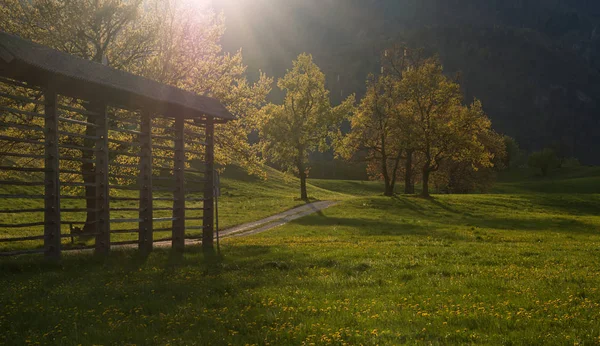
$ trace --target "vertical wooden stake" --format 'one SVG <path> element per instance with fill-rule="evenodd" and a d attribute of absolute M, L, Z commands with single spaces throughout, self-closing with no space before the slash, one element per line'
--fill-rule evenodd
<path fill-rule="evenodd" d="M 95 119 L 96 129 L 96 137 L 95 150 L 96 160 L 95 164 L 96 178 L 96 211 L 97 215 L 96 220 L 96 237 L 95 252 L 98 254 L 107 254 L 110 249 L 110 230 L 109 181 L 108 177 L 109 169 L 108 125 L 107 108 L 104 103 L 96 107 L 98 114 Z"/>
<path fill-rule="evenodd" d="M 204 195 L 203 228 L 202 245 L 204 252 L 210 253 L 214 253 L 213 236 L 214 238 L 214 211 L 213 207 L 214 203 L 214 119 L 211 117 L 207 117 L 205 131 L 205 140 L 206 144 L 205 151 L 205 178 Z"/>
<path fill-rule="evenodd" d="M 60 204 L 60 192 L 58 132 L 57 95 L 55 91 L 50 89 L 45 91 L 44 95 L 45 103 L 45 126 L 46 130 L 45 139 L 45 182 L 44 245 L 45 253 L 46 257 L 54 259 L 60 258 L 61 250 L 61 227 Z"/>
<path fill-rule="evenodd" d="M 175 186 L 174 193 L 173 216 L 174 220 L 172 224 L 172 248 L 176 251 L 183 251 L 185 246 L 185 192 L 184 187 L 185 152 L 184 133 L 184 118 L 178 117 L 175 121 L 175 136 L 174 169 Z"/>
<path fill-rule="evenodd" d="M 152 157 L 151 116 L 149 112 L 143 111 L 141 118 L 141 134 L 139 138 L 141 147 L 139 182 L 140 187 L 139 216 L 140 221 L 139 226 L 139 247 L 140 251 L 146 254 L 152 251 L 153 245 L 153 204 L 152 181 Z"/>

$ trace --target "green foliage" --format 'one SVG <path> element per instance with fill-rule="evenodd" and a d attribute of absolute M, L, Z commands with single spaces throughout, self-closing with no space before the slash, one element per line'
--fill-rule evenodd
<path fill-rule="evenodd" d="M 527 158 L 524 152 L 520 149 L 519 145 L 515 139 L 509 136 L 505 136 L 503 137 L 506 153 L 504 164 L 505 169 L 512 169 L 520 167 L 526 165 Z"/>
<path fill-rule="evenodd" d="M 403 105 L 404 112 L 411 115 L 413 126 L 412 140 L 414 149 L 422 155 L 422 192 L 423 196 L 429 196 L 429 178 L 431 173 L 438 171 L 449 161 L 468 163 L 476 170 L 480 167 L 493 167 L 494 154 L 491 148 L 496 146 L 497 140 L 488 140 L 497 137 L 491 129 L 491 123 L 484 112 L 480 101 L 476 100 L 469 106 L 462 106 L 462 95 L 459 84 L 445 76 L 441 65 L 435 61 L 429 61 L 418 68 L 406 72 L 401 84 L 402 91 L 406 99 Z M 489 143 L 486 148 L 486 137 Z"/>
<path fill-rule="evenodd" d="M 0 17 L 0 27 L 9 32 L 82 58 L 105 63 L 112 67 L 128 71 L 164 83 L 197 93 L 216 97 L 239 119 L 217 127 L 215 142 L 216 160 L 224 165 L 234 162 L 255 173 L 260 173 L 261 163 L 257 149 L 247 141 L 248 135 L 257 129 L 258 113 L 271 89 L 272 80 L 261 73 L 256 83 L 249 83 L 246 78 L 246 67 L 243 63 L 241 50 L 234 54 L 224 54 L 219 42 L 225 31 L 224 18 L 204 3 L 197 3 L 184 0 L 100 0 L 96 1 L 60 0 L 1 0 L 0 5 L 1 13 L 9 13 Z M 125 118 L 135 116 L 134 114 L 120 113 Z M 196 152 L 202 152 L 204 147 L 191 148 Z M 123 142 L 131 139 L 122 137 Z"/>
<path fill-rule="evenodd" d="M 384 194 L 391 197 L 395 192 L 396 179 L 403 174 L 407 183 L 407 194 L 412 188 L 412 174 L 414 150 L 413 137 L 414 130 L 411 115 L 404 111 L 402 104 L 406 98 L 400 85 L 406 71 L 420 65 L 423 61 L 420 55 L 420 50 L 414 50 L 402 45 L 397 45 L 390 49 L 386 49 L 381 55 L 381 74 L 377 76 L 369 75 L 366 85 L 366 93 L 354 115 L 350 119 L 351 129 L 350 133 L 337 143 L 336 150 L 338 155 L 347 159 L 361 160 L 367 162 L 367 170 L 371 178 L 384 181 Z"/>
<path fill-rule="evenodd" d="M 306 178 L 310 168 L 307 166 L 309 154 L 316 151 L 326 151 L 330 146 L 328 139 L 339 136 L 341 123 L 353 109 L 354 96 L 350 96 L 340 105 L 334 108 L 330 105 L 329 92 L 325 87 L 325 76 L 314 62 L 311 55 L 301 54 L 293 64 L 293 68 L 282 78 L 278 82 L 278 86 L 286 95 L 282 105 L 268 104 L 263 110 L 264 115 L 260 136 L 264 155 L 272 161 L 280 165 L 286 170 L 298 174 L 301 180 L 301 199 L 307 199 L 306 185 Z"/>
<path fill-rule="evenodd" d="M 560 161 L 553 149 L 546 148 L 541 151 L 532 153 L 529 157 L 528 162 L 529 167 L 539 169 L 542 175 L 543 176 L 547 176 L 551 170 L 559 166 Z"/>

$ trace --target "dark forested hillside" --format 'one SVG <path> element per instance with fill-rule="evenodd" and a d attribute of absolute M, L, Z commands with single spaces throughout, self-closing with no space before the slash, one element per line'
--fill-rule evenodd
<path fill-rule="evenodd" d="M 227 29 L 224 45 L 229 51 L 242 46 L 251 71 L 261 70 L 277 77 L 282 76 L 298 53 L 311 52 L 328 77 L 328 82 L 335 102 L 353 92 L 362 94 L 367 73 L 377 73 L 379 52 L 394 42 L 406 42 L 439 55 L 448 73 L 460 73 L 468 101 L 475 97 L 481 99 L 497 130 L 516 138 L 525 149 L 534 150 L 552 146 L 564 156 L 574 156 L 586 163 L 600 163 L 600 110 L 600 2 L 589 0 L 305 0 L 219 0 L 214 3 L 225 12 Z"/>

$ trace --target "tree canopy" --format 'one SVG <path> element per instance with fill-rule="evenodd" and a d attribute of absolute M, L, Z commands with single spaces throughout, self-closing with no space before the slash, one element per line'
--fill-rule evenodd
<path fill-rule="evenodd" d="M 264 154 L 272 161 L 279 164 L 285 169 L 298 174 L 301 181 L 300 198 L 307 200 L 306 181 L 310 168 L 308 164 L 308 155 L 315 151 L 324 151 L 330 147 L 330 137 L 340 136 L 340 124 L 352 110 L 354 102 L 354 96 L 350 96 L 340 105 L 332 108 L 329 97 L 329 92 L 325 87 L 325 76 L 314 62 L 312 56 L 308 54 L 301 54 L 293 64 L 293 68 L 287 72 L 285 76 L 278 81 L 278 87 L 286 94 L 282 105 L 269 104 L 264 110 L 263 124 L 260 133 Z"/>

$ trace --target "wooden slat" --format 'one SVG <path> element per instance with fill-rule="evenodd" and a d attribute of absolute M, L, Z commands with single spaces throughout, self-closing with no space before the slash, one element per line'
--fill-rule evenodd
<path fill-rule="evenodd" d="M 205 155 L 206 168 L 204 188 L 204 200 L 203 225 L 202 246 L 205 251 L 210 253 L 214 252 L 213 239 L 214 241 L 214 195 L 214 143 L 214 128 L 213 117 L 208 117 L 206 123 L 205 135 L 207 146 L 206 144 Z"/>
<path fill-rule="evenodd" d="M 175 120 L 175 140 L 174 144 L 175 150 L 173 160 L 174 158 L 174 174 L 175 182 L 173 210 L 172 235 L 172 248 L 176 251 L 183 251 L 185 246 L 185 199 L 184 182 L 185 154 L 184 129 L 184 122 L 183 118 L 179 117 Z"/>
<path fill-rule="evenodd" d="M 46 169 L 44 168 L 35 168 L 25 167 L 5 166 L 0 166 L 0 171 L 9 171 L 28 172 L 46 172 Z"/>
<path fill-rule="evenodd" d="M 37 182 L 17 181 L 12 181 L 0 180 L 0 185 L 4 185 L 21 186 L 43 186 L 47 184 L 44 182 Z"/>
<path fill-rule="evenodd" d="M 76 137 L 79 138 L 86 139 L 94 141 L 98 139 L 94 136 L 90 136 L 83 134 L 70 132 L 62 131 L 58 131 L 58 134 L 62 136 Z"/>
<path fill-rule="evenodd" d="M 174 217 L 164 217 L 162 218 L 153 218 L 152 220 L 156 222 L 160 222 L 175 221 L 178 219 Z"/>
<path fill-rule="evenodd" d="M 0 92 L 0 97 L 4 97 L 7 98 L 26 103 L 38 104 L 39 105 L 44 105 L 44 101 L 41 101 L 28 98 L 16 95 L 13 95 L 2 92 Z"/>
<path fill-rule="evenodd" d="M 111 246 L 115 246 L 130 245 L 139 244 L 139 240 L 130 240 L 132 241 L 128 241 L 110 242 Z"/>
<path fill-rule="evenodd" d="M 137 218 L 133 219 L 111 219 L 110 222 L 113 223 L 130 223 L 143 221 L 141 219 Z"/>
<path fill-rule="evenodd" d="M 134 180 L 138 180 L 139 178 L 139 177 L 131 175 L 115 174 L 109 174 L 109 178 L 124 179 Z"/>
<path fill-rule="evenodd" d="M 38 140 L 40 139 L 32 139 L 18 138 L 6 136 L 0 136 L 0 140 L 8 141 L 11 142 L 24 143 L 38 145 L 45 145 L 45 142 L 41 141 Z"/>
<path fill-rule="evenodd" d="M 113 131 L 118 132 L 132 134 L 137 135 L 141 135 L 141 132 L 139 131 L 126 129 L 116 128 L 109 128 L 109 131 Z"/>
<path fill-rule="evenodd" d="M 97 140 L 95 141 L 96 157 L 95 163 L 96 173 L 96 194 L 95 198 L 97 211 L 96 216 L 97 223 L 96 228 L 97 233 L 95 247 L 95 252 L 99 254 L 107 254 L 110 249 L 110 229 L 109 180 L 108 176 L 109 172 L 108 120 L 107 115 L 107 108 L 106 104 L 97 104 L 96 107 L 100 116 L 94 118 Z"/>
<path fill-rule="evenodd" d="M 110 197 L 110 200 L 113 201 L 138 201 L 139 199 L 140 198 L 124 197 Z"/>
<path fill-rule="evenodd" d="M 45 199 L 46 196 L 44 195 L 32 195 L 14 194 L 0 194 L 0 199 Z"/>
<path fill-rule="evenodd" d="M 59 148 L 62 149 L 69 149 L 74 150 L 91 152 L 95 152 L 95 148 L 80 146 L 68 144 L 59 144 Z"/>
<path fill-rule="evenodd" d="M 12 209 L 0 210 L 0 214 L 17 214 L 28 213 L 45 212 L 45 208 L 39 208 L 35 209 Z"/>
<path fill-rule="evenodd" d="M 89 163 L 93 163 L 94 161 L 94 159 L 79 158 L 73 157 L 60 156 L 60 160 L 76 162 Z"/>
<path fill-rule="evenodd" d="M 61 208 L 61 212 L 65 213 L 69 213 L 86 212 L 97 212 L 98 210 L 99 209 L 81 208 Z"/>
<path fill-rule="evenodd" d="M 116 150 L 110 150 L 111 155 L 112 154 L 115 154 L 119 156 L 135 157 L 138 158 L 140 157 L 140 154 L 138 153 L 133 153 L 124 151 Z"/>
<path fill-rule="evenodd" d="M 140 208 L 130 208 L 112 207 L 111 206 L 110 211 L 128 212 L 139 212 L 140 210 Z"/>
<path fill-rule="evenodd" d="M 91 123 L 83 121 L 68 118 L 60 117 L 57 119 L 60 121 L 74 124 L 89 127 L 98 127 L 98 125 Z"/>
<path fill-rule="evenodd" d="M 25 158 L 40 159 L 45 159 L 45 156 L 43 155 L 31 154 L 15 153 L 9 152 L 3 152 L 5 153 L 1 153 L 0 156 L 15 157 Z"/>
<path fill-rule="evenodd" d="M 184 171 L 186 172 L 184 173 L 193 173 L 204 174 L 207 172 L 200 170 L 198 170 L 190 168 L 186 168 Z"/>
<path fill-rule="evenodd" d="M 207 198 L 201 198 L 189 197 L 184 199 L 187 201 L 194 201 L 198 202 L 202 201 L 203 202 L 207 202 Z M 206 206 L 205 207 L 206 209 Z"/>
<path fill-rule="evenodd" d="M 45 91 L 44 95 L 45 103 L 44 108 L 46 133 L 45 140 L 45 167 L 46 171 L 45 176 L 45 195 L 44 232 L 44 244 L 45 254 L 47 258 L 56 259 L 60 258 L 61 250 L 61 225 L 60 202 L 60 186 L 59 163 L 58 130 L 57 95 L 55 91 L 51 89 Z"/>
<path fill-rule="evenodd" d="M 164 136 L 152 134 L 152 139 L 165 140 L 169 141 L 173 141 L 175 139 L 171 136 Z"/>
<path fill-rule="evenodd" d="M 95 116 L 100 116 L 100 114 L 85 109 L 75 108 L 70 106 L 64 105 L 58 105 L 58 108 L 62 110 L 72 111 L 73 112 L 83 115 L 97 117 Z"/>
<path fill-rule="evenodd" d="M 114 162 L 111 162 L 110 165 L 112 166 L 124 168 L 138 168 L 139 166 L 139 164 L 126 164 Z"/>
<path fill-rule="evenodd" d="M 64 182 L 60 185 L 68 187 L 84 187 L 95 186 L 95 184 L 91 183 L 72 182 L 71 182 Z"/>
<path fill-rule="evenodd" d="M 0 82 L 5 84 L 9 84 L 18 87 L 25 88 L 37 91 L 40 91 L 40 88 L 36 86 L 30 85 L 23 82 L 6 78 L 2 77 L 0 77 Z"/>
<path fill-rule="evenodd" d="M 127 142 L 114 139 L 109 138 L 109 142 L 112 143 L 118 144 L 129 147 L 140 147 L 141 145 L 140 143 L 132 142 Z"/>
<path fill-rule="evenodd" d="M 0 106 L 0 110 L 10 113 L 15 113 L 28 116 L 30 117 L 43 118 L 44 118 L 44 115 L 40 113 L 31 112 L 17 109 L 9 107 L 4 106 Z"/>
<path fill-rule="evenodd" d="M 43 235 L 40 235 L 36 236 L 17 237 L 11 238 L 0 238 L 0 243 L 14 242 L 21 241 L 26 241 L 41 240 L 45 238 L 45 236 Z"/>
<path fill-rule="evenodd" d="M 40 254 L 45 252 L 45 250 L 43 249 L 34 249 L 30 250 L 21 250 L 5 252 L 0 252 L 0 257 L 6 257 L 22 255 L 29 254 Z"/>
<path fill-rule="evenodd" d="M 138 191 L 139 189 L 139 187 L 135 186 L 117 185 L 109 185 L 109 187 L 110 189 L 121 190 Z"/>
<path fill-rule="evenodd" d="M 26 223 L 4 224 L 0 224 L 0 228 L 22 228 L 29 227 L 42 226 L 46 225 L 46 222 L 36 222 L 32 223 Z"/>
<path fill-rule="evenodd" d="M 43 131 L 45 130 L 41 127 L 36 125 L 23 124 L 11 122 L 6 122 L 0 121 L 0 126 L 3 127 L 8 127 L 31 131 Z"/>
<path fill-rule="evenodd" d="M 111 230 L 111 233 L 114 234 L 123 234 L 138 233 L 139 231 L 139 229 L 135 228 L 137 229 L 123 229 Z"/>
<path fill-rule="evenodd" d="M 151 115 L 145 111 L 142 115 L 141 120 L 141 134 L 139 138 L 141 146 L 141 154 L 139 170 L 139 180 L 141 187 L 140 191 L 139 218 L 140 220 L 138 238 L 140 251 L 146 254 L 153 250 L 153 245 L 153 202 L 153 195 L 152 156 L 153 145 L 151 136 L 152 126 Z"/>

